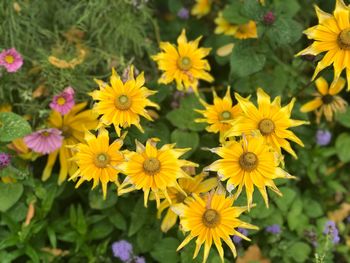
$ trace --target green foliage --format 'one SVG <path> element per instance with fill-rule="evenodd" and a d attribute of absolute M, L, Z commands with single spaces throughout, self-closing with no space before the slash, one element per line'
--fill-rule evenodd
<path fill-rule="evenodd" d="M 3 142 L 10 142 L 16 138 L 20 138 L 30 133 L 31 132 L 31 128 L 28 122 L 26 121 L 20 116 L 11 112 L 0 112 L 0 141 Z"/>

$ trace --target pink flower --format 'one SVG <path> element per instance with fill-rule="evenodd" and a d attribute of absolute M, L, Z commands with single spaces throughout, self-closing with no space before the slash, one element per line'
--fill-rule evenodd
<path fill-rule="evenodd" d="M 24 141 L 27 146 L 35 152 L 43 154 L 48 154 L 60 148 L 62 144 L 63 138 L 63 137 L 60 130 L 53 128 L 49 128 L 51 129 L 45 129 L 34 132 L 31 134 L 24 137 Z"/>
<path fill-rule="evenodd" d="M 53 98 L 51 103 L 50 104 L 50 108 L 62 114 L 63 115 L 67 114 L 72 108 L 75 104 L 74 97 L 74 89 L 70 86 L 66 88 L 58 95 L 55 95 Z"/>
<path fill-rule="evenodd" d="M 21 55 L 17 51 L 15 48 L 10 48 L 12 49 L 3 50 L 0 54 L 0 66 L 2 66 L 6 68 L 7 72 L 14 73 L 12 72 L 16 72 L 22 67 L 23 63 L 23 59 Z"/>

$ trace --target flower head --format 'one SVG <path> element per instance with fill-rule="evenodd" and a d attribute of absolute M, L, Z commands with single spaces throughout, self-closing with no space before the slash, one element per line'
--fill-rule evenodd
<path fill-rule="evenodd" d="M 14 48 L 9 48 L 11 49 L 3 50 L 0 54 L 0 66 L 2 66 L 6 68 L 7 72 L 11 73 L 16 72 L 22 67 L 23 63 L 23 59 L 20 53 Z"/>
<path fill-rule="evenodd" d="M 323 233 L 324 234 L 331 237 L 332 243 L 335 244 L 339 243 L 340 239 L 339 234 L 339 232 L 334 221 L 329 220 L 329 221 L 326 222 Z"/>
<path fill-rule="evenodd" d="M 239 244 L 242 240 L 242 237 L 237 235 L 234 235 L 232 238 L 232 239 L 235 244 Z M 243 235 L 246 236 L 248 235 L 248 230 L 243 228 L 237 228 L 237 231 Z"/>
<path fill-rule="evenodd" d="M 180 245 L 177 250 L 179 250 L 189 243 L 193 238 L 197 238 L 194 259 L 197 255 L 203 243 L 204 245 L 204 252 L 203 263 L 207 260 L 211 246 L 214 243 L 219 253 L 220 257 L 223 262 L 224 254 L 221 239 L 229 246 L 235 257 L 237 255 L 235 247 L 230 236 L 235 235 L 249 241 L 250 239 L 245 236 L 238 231 L 237 228 L 258 229 L 258 228 L 250 224 L 244 222 L 238 219 L 241 213 L 247 210 L 247 207 L 233 207 L 234 197 L 225 197 L 225 195 L 212 192 L 214 193 L 207 194 L 204 199 L 195 194 L 186 200 L 180 213 L 180 221 L 182 228 L 185 232 L 190 232 L 189 234 Z"/>
<path fill-rule="evenodd" d="M 132 244 L 125 240 L 121 240 L 113 243 L 112 246 L 113 255 L 118 258 L 122 261 L 124 262 L 128 262 L 131 260 L 133 252 L 133 249 Z"/>
<path fill-rule="evenodd" d="M 50 104 L 50 108 L 62 114 L 63 115 L 67 114 L 72 108 L 75 104 L 74 97 L 74 90 L 72 87 L 68 87 L 64 89 L 62 93 L 59 94 L 54 96 L 51 103 Z"/>
<path fill-rule="evenodd" d="M 232 24 L 225 19 L 222 12 L 219 12 L 218 17 L 214 20 L 217 25 L 215 32 L 217 34 L 223 34 L 231 36 L 233 36 L 238 39 L 243 39 L 256 38 L 258 37 L 256 23 L 252 20 L 245 24 Z"/>
<path fill-rule="evenodd" d="M 76 188 L 80 186 L 85 181 L 89 181 L 93 180 L 93 187 L 94 189 L 101 181 L 104 199 L 106 199 L 107 189 L 107 184 L 111 182 L 119 184 L 118 178 L 117 176 L 119 171 L 114 167 L 124 161 L 123 154 L 119 151 L 123 144 L 122 139 L 116 140 L 109 146 L 109 135 L 107 130 L 103 128 L 100 128 L 97 137 L 88 131 L 85 132 L 85 143 L 79 143 L 73 149 L 77 151 L 73 158 L 77 164 L 79 168 L 70 178 L 70 180 L 80 177 L 76 184 Z"/>
<path fill-rule="evenodd" d="M 84 141 L 84 133 L 86 129 L 91 130 L 96 128 L 98 124 L 97 115 L 91 110 L 82 110 L 86 107 L 87 103 L 79 103 L 72 108 L 67 114 L 63 115 L 57 111 L 53 110 L 50 115 L 48 121 L 48 125 L 61 131 L 63 137 L 62 146 L 56 151 L 49 154 L 47 162 L 43 172 L 42 179 L 47 180 L 51 176 L 52 172 L 51 172 L 57 158 L 59 157 L 60 167 L 58 182 L 61 183 L 65 180 L 68 174 L 73 175 L 77 169 L 77 165 L 70 160 L 72 157 L 72 150 L 66 146 L 70 145 L 71 146 Z"/>
<path fill-rule="evenodd" d="M 11 155 L 7 153 L 3 152 L 1 152 L 0 155 L 0 169 L 6 168 L 6 167 L 10 165 L 11 161 Z"/>
<path fill-rule="evenodd" d="M 140 124 L 140 115 L 151 121 L 152 119 L 145 107 L 152 107 L 159 108 L 159 106 L 148 99 L 149 96 L 154 94 L 157 92 L 150 90 L 144 86 L 145 80 L 143 71 L 135 80 L 133 67 L 130 67 L 129 75 L 129 79 L 124 83 L 114 69 L 112 69 L 112 75 L 110 79 L 110 85 L 100 80 L 95 80 L 99 86 L 99 90 L 95 90 L 90 93 L 93 99 L 99 101 L 95 103 L 93 110 L 102 116 L 100 120 L 100 125 L 109 125 L 113 124 L 119 137 L 121 133 L 121 128 L 125 128 L 134 125 L 141 131 L 144 132 Z"/>
<path fill-rule="evenodd" d="M 279 178 L 291 178 L 293 177 L 277 165 L 279 165 L 279 160 L 275 152 L 266 143 L 263 137 L 259 135 L 260 136 L 244 136 L 241 141 L 230 141 L 226 143 L 221 147 L 212 149 L 213 152 L 219 155 L 222 159 L 217 160 L 208 167 L 208 170 L 217 171 L 222 180 L 228 180 L 227 189 L 238 188 L 235 194 L 236 199 L 240 194 L 244 186 L 245 187 L 247 200 L 248 209 L 251 205 L 253 196 L 254 186 L 257 187 L 265 202 L 266 206 L 268 206 L 268 197 L 266 187 L 268 187 L 281 196 L 281 193 L 273 182 L 274 179 Z"/>
<path fill-rule="evenodd" d="M 236 118 L 229 122 L 232 126 L 225 136 L 227 137 L 236 136 L 241 136 L 243 133 L 248 134 L 257 129 L 263 136 L 267 144 L 271 145 L 279 154 L 282 148 L 295 157 L 297 157 L 288 140 L 293 141 L 302 146 L 303 146 L 302 141 L 291 131 L 287 129 L 307 123 L 304 121 L 291 119 L 291 114 L 295 100 L 294 98 L 288 105 L 281 107 L 281 96 L 276 97 L 272 103 L 271 103 L 269 95 L 264 92 L 261 88 L 258 88 L 257 94 L 258 100 L 258 108 L 250 101 L 242 97 L 238 94 L 234 94 L 243 112 L 242 116 Z"/>
<path fill-rule="evenodd" d="M 275 22 L 276 18 L 273 12 L 272 11 L 268 11 L 263 17 L 263 23 L 267 25 L 271 25 Z"/>
<path fill-rule="evenodd" d="M 189 17 L 189 11 L 188 9 L 183 7 L 184 8 L 182 8 L 178 11 L 177 15 L 180 19 L 187 20 Z"/>
<path fill-rule="evenodd" d="M 168 192 L 169 188 L 175 188 L 184 195 L 187 195 L 178 184 L 177 179 L 182 178 L 192 178 L 181 168 L 185 166 L 198 166 L 195 164 L 178 158 L 191 149 L 187 148 L 181 149 L 175 148 L 175 144 L 165 144 L 159 150 L 156 146 L 156 142 L 150 138 L 144 147 L 140 142 L 136 141 L 136 152 L 126 151 L 124 152 L 126 161 L 117 167 L 127 176 L 118 189 L 118 194 L 121 195 L 130 191 L 142 189 L 144 193 L 144 203 L 146 207 L 150 191 L 153 193 L 157 202 L 157 206 L 159 209 L 160 201 L 160 196 L 165 196 L 169 203 L 173 204 Z"/>
<path fill-rule="evenodd" d="M 152 59 L 156 61 L 160 70 L 164 71 L 158 82 L 161 83 L 168 84 L 175 80 L 177 85 L 177 89 L 188 91 L 191 87 L 196 93 L 198 89 L 198 82 L 200 79 L 211 82 L 215 79 L 207 72 L 211 69 L 208 61 L 204 59 L 209 53 L 211 49 L 209 48 L 198 48 L 200 37 L 193 41 L 187 41 L 185 30 L 183 28 L 181 35 L 177 38 L 178 47 L 175 46 L 168 42 L 160 42 L 160 48 L 164 51 L 153 56 Z"/>
<path fill-rule="evenodd" d="M 310 54 L 315 56 L 321 53 L 326 52 L 325 56 L 318 63 L 313 76 L 312 79 L 315 79 L 319 72 L 325 68 L 333 64 L 334 72 L 334 79 L 337 80 L 344 69 L 346 69 L 346 71 L 348 82 L 348 91 L 350 88 L 350 68 L 349 64 L 350 62 L 349 58 L 350 52 L 350 8 L 345 4 L 343 0 L 336 0 L 335 10 L 330 14 L 323 11 L 316 5 L 315 8 L 318 19 L 318 25 L 309 28 L 304 31 L 308 38 L 315 41 L 308 47 L 297 54 L 298 56 L 303 55 Z"/>
<path fill-rule="evenodd" d="M 203 110 L 195 110 L 202 114 L 204 118 L 194 120 L 197 122 L 204 122 L 210 125 L 205 129 L 209 132 L 216 133 L 220 132 L 220 141 L 224 141 L 224 134 L 231 128 L 231 124 L 226 121 L 232 120 L 241 115 L 242 111 L 239 105 L 233 105 L 230 93 L 230 88 L 228 87 L 226 94 L 224 98 L 219 98 L 213 89 L 213 96 L 214 98 L 213 105 L 206 103 L 204 100 L 200 99 L 201 104 L 206 108 Z"/>
<path fill-rule="evenodd" d="M 280 225 L 276 224 L 272 224 L 274 225 L 267 226 L 265 229 L 267 233 L 268 232 L 272 234 L 279 234 L 281 233 L 281 229 Z"/>
<path fill-rule="evenodd" d="M 50 129 L 45 129 L 34 132 L 31 134 L 24 137 L 24 141 L 27 146 L 35 152 L 43 154 L 48 154 L 53 152 L 60 148 L 62 144 L 63 139 L 62 132 L 59 130 L 55 128 L 48 128 Z"/>
<path fill-rule="evenodd" d="M 318 130 L 316 134 L 316 140 L 317 144 L 321 146 L 325 146 L 329 144 L 331 140 L 332 136 L 331 132 L 327 130 Z"/>
<path fill-rule="evenodd" d="M 167 209 L 168 209 L 162 221 L 161 228 L 162 232 L 166 232 L 174 226 L 177 220 L 178 216 L 173 210 L 176 210 L 177 206 L 182 203 L 190 196 L 194 193 L 199 195 L 205 193 L 209 192 L 209 191 L 217 186 L 218 182 L 217 178 L 211 178 L 207 179 L 204 177 L 208 176 L 204 173 L 200 174 L 190 178 L 180 178 L 178 181 L 180 187 L 183 191 L 180 191 L 176 188 L 169 188 L 168 193 L 171 200 L 171 205 L 167 199 L 163 200 L 160 204 L 158 211 L 158 217 L 160 217 L 162 212 Z M 185 191 L 186 195 L 183 194 Z"/>
<path fill-rule="evenodd" d="M 196 2 L 191 11 L 191 13 L 192 15 L 197 17 L 200 18 L 206 15 L 210 12 L 212 3 L 212 0 L 196 0 Z"/>
<path fill-rule="evenodd" d="M 323 77 L 319 77 L 315 82 L 318 92 L 314 93 L 315 99 L 312 100 L 303 105 L 300 109 L 301 112 L 306 112 L 315 111 L 317 119 L 316 120 L 318 124 L 323 114 L 327 121 L 331 122 L 333 119 L 334 113 L 339 112 L 344 112 L 347 106 L 347 102 L 341 97 L 337 95 L 344 88 L 345 84 L 345 80 L 342 78 L 338 78 L 337 80 L 333 81 L 330 87 L 327 82 Z"/>
<path fill-rule="evenodd" d="M 137 257 L 133 257 L 135 258 L 133 259 L 135 263 L 146 263 L 145 259 L 143 258 L 145 257 L 135 256 Z"/>

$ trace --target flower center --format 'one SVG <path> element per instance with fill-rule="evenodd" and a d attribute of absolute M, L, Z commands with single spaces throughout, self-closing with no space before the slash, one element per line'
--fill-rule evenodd
<path fill-rule="evenodd" d="M 9 55 L 5 56 L 5 59 L 6 63 L 11 64 L 14 62 L 14 57 L 12 55 Z"/>
<path fill-rule="evenodd" d="M 62 97 L 59 97 L 57 100 L 57 104 L 61 106 L 65 104 L 66 103 L 66 99 Z"/>
<path fill-rule="evenodd" d="M 110 162 L 110 158 L 108 154 L 104 153 L 100 153 L 96 155 L 95 154 L 94 163 L 95 165 L 100 168 L 106 168 L 107 166 Z"/>
<path fill-rule="evenodd" d="M 332 95 L 328 94 L 327 94 L 323 96 L 322 97 L 322 102 L 325 104 L 331 104 L 333 102 L 334 98 Z"/>
<path fill-rule="evenodd" d="M 115 99 L 115 105 L 117 109 L 122 110 L 128 110 L 131 106 L 132 102 L 130 98 L 126 95 L 121 95 Z"/>
<path fill-rule="evenodd" d="M 239 159 L 239 164 L 242 169 L 248 172 L 250 172 L 254 170 L 257 167 L 258 163 L 258 159 L 255 153 L 250 152 L 246 152 L 242 154 Z"/>
<path fill-rule="evenodd" d="M 342 49 L 350 49 L 350 28 L 348 28 L 343 30 L 342 30 L 338 36 L 337 42 L 338 42 L 339 47 Z"/>
<path fill-rule="evenodd" d="M 42 136 L 47 137 L 51 134 L 47 131 L 45 131 L 41 133 Z"/>
<path fill-rule="evenodd" d="M 275 125 L 273 121 L 270 119 L 263 119 L 259 122 L 258 126 L 258 130 L 259 129 L 262 135 L 268 135 L 272 133 L 275 129 Z"/>
<path fill-rule="evenodd" d="M 144 161 L 143 166 L 145 173 L 152 175 L 156 173 L 160 170 L 161 165 L 159 160 L 155 158 L 149 158 Z"/>
<path fill-rule="evenodd" d="M 67 138 L 71 136 L 72 135 L 72 131 L 70 127 L 65 125 L 63 126 L 62 126 L 61 130 L 62 132 L 62 136 L 65 138 Z"/>
<path fill-rule="evenodd" d="M 231 116 L 231 112 L 227 111 L 223 111 L 221 114 L 221 116 L 220 116 L 222 120 L 227 120 L 231 119 L 232 115 Z"/>
<path fill-rule="evenodd" d="M 178 203 L 182 203 L 186 198 L 186 196 L 182 193 L 178 192 L 176 195 L 176 202 Z"/>
<path fill-rule="evenodd" d="M 189 70 L 192 66 L 192 62 L 190 58 L 185 56 L 186 57 L 183 57 L 179 58 L 178 63 L 179 68 L 184 71 L 185 71 Z"/>
<path fill-rule="evenodd" d="M 202 221 L 205 226 L 209 228 L 213 228 L 217 226 L 220 222 L 220 216 L 218 212 L 216 210 L 212 209 L 207 209 L 204 213 L 202 217 Z"/>

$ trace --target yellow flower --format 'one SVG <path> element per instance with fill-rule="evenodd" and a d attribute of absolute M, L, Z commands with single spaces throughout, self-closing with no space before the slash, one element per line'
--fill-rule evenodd
<path fill-rule="evenodd" d="M 317 118 L 317 123 L 319 123 L 321 118 L 322 114 L 325 116 L 327 121 L 331 122 L 333 119 L 333 113 L 338 112 L 344 112 L 346 109 L 347 103 L 344 99 L 339 96 L 335 96 L 345 87 L 345 81 L 343 78 L 339 78 L 332 83 L 329 89 L 328 84 L 324 78 L 320 77 L 315 82 L 318 92 L 314 94 L 315 98 L 302 106 L 300 110 L 302 112 L 306 112 L 315 111 Z"/>
<path fill-rule="evenodd" d="M 201 104 L 206 108 L 203 110 L 195 110 L 202 114 L 204 118 L 194 120 L 197 122 L 204 122 L 210 125 L 205 129 L 209 132 L 216 133 L 220 132 L 220 142 L 224 141 L 223 135 L 231 128 L 231 124 L 227 123 L 227 121 L 231 120 L 237 117 L 242 114 L 242 110 L 238 104 L 234 106 L 233 105 L 230 93 L 230 87 L 228 87 L 224 99 L 219 98 L 213 89 L 213 96 L 214 98 L 213 105 L 207 104 L 204 100 L 200 99 Z"/>
<path fill-rule="evenodd" d="M 273 182 L 274 179 L 279 178 L 291 178 L 293 177 L 279 167 L 279 159 L 275 152 L 265 142 L 265 141 L 261 135 L 250 136 L 244 136 L 239 142 L 235 141 L 228 142 L 221 147 L 212 149 L 213 152 L 219 155 L 222 159 L 217 160 L 208 167 L 209 170 L 218 172 L 219 177 L 223 180 L 228 180 L 227 188 L 229 191 L 238 188 L 235 194 L 235 198 L 238 198 L 244 186 L 246 191 L 248 210 L 252 203 L 252 198 L 254 190 L 254 185 L 258 188 L 264 200 L 267 207 L 268 207 L 268 198 L 266 190 L 266 186 L 281 196 L 281 193 Z"/>
<path fill-rule="evenodd" d="M 162 221 L 161 228 L 162 232 L 166 232 L 174 226 L 177 220 L 178 216 L 172 209 L 174 208 L 176 210 L 177 205 L 183 203 L 188 197 L 181 191 L 175 188 L 169 188 L 168 193 L 172 203 L 171 205 L 166 199 L 161 202 L 158 211 L 158 216 L 159 218 L 164 210 L 168 209 Z M 206 175 L 204 172 L 192 178 L 179 178 L 178 182 L 182 190 L 189 196 L 193 194 L 197 194 L 199 195 L 207 192 L 216 187 L 218 182 L 217 178 L 213 178 L 205 179 Z"/>
<path fill-rule="evenodd" d="M 160 70 L 164 71 L 158 82 L 161 83 L 168 84 L 175 80 L 177 85 L 177 89 L 181 90 L 185 89 L 186 91 L 191 88 L 196 92 L 198 88 L 198 81 L 201 79 L 211 83 L 214 79 L 208 72 L 210 68 L 208 61 L 204 59 L 210 52 L 211 48 L 199 48 L 198 45 L 201 38 L 200 37 L 193 41 L 187 41 L 185 29 L 183 29 L 181 34 L 177 40 L 178 46 L 177 48 L 169 42 L 161 42 L 160 47 L 164 52 L 159 53 L 151 57 L 156 61 Z"/>
<path fill-rule="evenodd" d="M 223 240 L 229 247 L 235 257 L 237 256 L 236 249 L 231 239 L 232 234 L 249 241 L 251 240 L 238 231 L 237 228 L 256 229 L 259 229 L 255 226 L 237 219 L 243 212 L 247 210 L 247 207 L 236 207 L 232 206 L 235 200 L 231 197 L 225 197 L 225 195 L 216 193 L 212 193 L 203 199 L 195 194 L 190 198 L 185 201 L 186 205 L 184 205 L 182 213 L 180 216 L 180 224 L 185 232 L 190 232 L 189 234 L 180 245 L 177 250 L 179 250 L 188 244 L 193 238 L 197 238 L 196 243 L 196 247 L 193 259 L 197 256 L 202 245 L 204 242 L 204 253 L 203 262 L 206 262 L 212 245 L 214 243 L 219 253 L 222 263 L 224 259 L 224 253 L 221 240 Z"/>
<path fill-rule="evenodd" d="M 72 159 L 76 162 L 79 168 L 70 178 L 70 180 L 80 177 L 76 185 L 76 188 L 80 186 L 84 181 L 89 181 L 93 180 L 93 190 L 101 181 L 104 199 L 106 199 L 107 189 L 107 185 L 109 182 L 113 182 L 119 185 L 118 176 L 119 171 L 114 168 L 124 160 L 123 155 L 120 151 L 124 141 L 121 139 L 115 141 L 109 146 L 109 136 L 108 131 L 104 128 L 100 128 L 98 135 L 96 137 L 88 131 L 85 132 L 85 142 L 78 144 L 72 149 L 77 152 Z"/>
<path fill-rule="evenodd" d="M 58 183 L 61 184 L 66 178 L 68 174 L 72 176 L 77 169 L 77 165 L 73 162 L 69 161 L 72 157 L 71 149 L 70 149 L 65 146 L 74 145 L 80 142 L 83 142 L 84 138 L 84 131 L 87 129 L 91 130 L 96 128 L 98 124 L 97 115 L 91 110 L 87 110 L 81 111 L 86 107 L 87 103 L 84 102 L 76 105 L 72 108 L 70 112 L 62 116 L 58 111 L 52 111 L 49 117 L 48 122 L 48 126 L 61 130 L 64 138 L 60 149 L 56 151 L 49 154 L 47 162 L 42 175 L 42 180 L 47 180 L 51 175 L 52 169 L 58 156 L 59 156 L 60 168 Z"/>
<path fill-rule="evenodd" d="M 245 24 L 238 25 L 232 24 L 223 17 L 223 13 L 219 12 L 218 16 L 214 21 L 217 25 L 215 32 L 217 34 L 223 34 L 231 36 L 233 36 L 238 39 L 258 38 L 256 23 L 252 20 Z"/>
<path fill-rule="evenodd" d="M 250 134 L 252 131 L 257 130 L 262 134 L 268 144 L 270 144 L 276 151 L 280 153 L 282 148 L 292 155 L 297 158 L 295 153 L 287 139 L 295 142 L 301 146 L 304 146 L 301 140 L 291 131 L 287 128 L 298 126 L 307 123 L 307 122 L 299 120 L 294 120 L 290 118 L 295 99 L 293 98 L 291 102 L 282 108 L 280 103 L 281 99 L 280 96 L 276 97 L 272 103 L 270 101 L 270 96 L 264 92 L 261 88 L 258 88 L 257 94 L 258 100 L 258 109 L 253 103 L 237 94 L 235 95 L 244 114 L 230 122 L 232 126 L 225 136 L 227 137 L 236 136 L 240 136 L 243 134 Z"/>
<path fill-rule="evenodd" d="M 142 145 L 140 142 L 136 141 L 136 152 L 125 151 L 125 162 L 117 167 L 127 176 L 118 189 L 118 194 L 121 195 L 137 189 L 137 190 L 142 189 L 144 193 L 144 203 L 146 207 L 150 191 L 154 194 L 158 208 L 160 204 L 160 195 L 165 196 L 169 203 L 172 203 L 168 193 L 170 187 L 175 188 L 180 192 L 186 195 L 179 185 L 176 179 L 183 178 L 192 178 L 186 174 L 182 167 L 187 166 L 198 166 L 195 164 L 188 161 L 179 159 L 179 157 L 186 153 L 191 148 L 182 148 L 184 149 L 174 148 L 176 144 L 165 144 L 159 149 L 156 148 L 156 143 L 151 138 L 146 142 L 146 146 Z"/>
<path fill-rule="evenodd" d="M 191 14 L 200 18 L 206 15 L 210 12 L 212 3 L 212 0 L 196 0 L 196 2 L 191 11 Z"/>
<path fill-rule="evenodd" d="M 69 68 L 74 69 L 75 67 L 83 62 L 85 58 L 87 53 L 86 49 L 79 45 L 76 46 L 77 50 L 78 56 L 68 61 L 63 59 L 60 59 L 55 56 L 50 56 L 48 57 L 48 61 L 54 66 L 61 69 L 67 69 Z"/>
<path fill-rule="evenodd" d="M 315 6 L 316 13 L 318 18 L 318 25 L 308 28 L 304 32 L 309 39 L 315 40 L 311 45 L 297 54 L 297 56 L 310 54 L 313 55 L 317 55 L 326 51 L 326 53 L 322 60 L 318 62 L 312 79 L 315 79 L 319 72 L 332 64 L 334 69 L 334 80 L 337 80 L 345 67 L 346 71 L 348 86 L 348 90 L 350 90 L 350 17 L 349 19 L 350 11 L 349 7 L 344 4 L 343 0 L 336 0 L 336 6 L 333 15 L 322 11 L 319 7 Z"/>
<path fill-rule="evenodd" d="M 143 71 L 135 80 L 133 67 L 131 67 L 129 73 L 128 79 L 124 84 L 119 75 L 112 68 L 112 75 L 110 79 L 111 86 L 100 80 L 96 80 L 99 86 L 99 90 L 95 90 L 89 94 L 94 100 L 98 100 L 100 102 L 95 103 L 93 110 L 102 115 L 101 120 L 101 125 L 109 125 L 113 124 L 119 137 L 122 129 L 134 125 L 141 131 L 144 132 L 140 124 L 140 115 L 151 121 L 153 120 L 145 108 L 149 106 L 152 107 L 159 108 L 158 105 L 150 101 L 147 97 L 156 93 L 156 91 L 152 91 L 144 86 L 145 80 Z"/>

